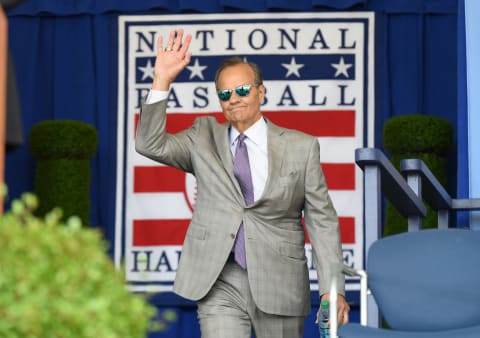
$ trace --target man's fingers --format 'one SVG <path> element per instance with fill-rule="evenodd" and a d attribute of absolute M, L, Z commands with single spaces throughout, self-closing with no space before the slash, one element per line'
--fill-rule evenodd
<path fill-rule="evenodd" d="M 192 38 L 191 34 L 187 34 L 185 37 L 184 41 L 180 47 L 180 51 L 183 53 L 187 53 L 188 50 L 191 42 Z"/>
<path fill-rule="evenodd" d="M 339 301 L 337 309 L 338 320 L 338 324 L 341 325 L 345 324 L 349 322 L 349 312 L 350 308 L 347 302 L 343 299 L 340 301 Z"/>
<path fill-rule="evenodd" d="M 344 312 L 344 313 L 341 324 L 345 324 L 349 322 L 349 316 L 348 312 Z"/>
<path fill-rule="evenodd" d="M 157 39 L 157 54 L 161 52 L 162 50 L 163 52 L 163 36 L 160 34 Z"/>
<path fill-rule="evenodd" d="M 175 31 L 171 31 L 169 35 L 169 39 L 168 41 L 167 48 L 172 49 L 174 44 L 177 32 Z"/>
<path fill-rule="evenodd" d="M 181 50 L 180 49 L 182 42 L 184 31 L 181 27 L 176 33 L 175 39 L 172 45 L 172 49 L 175 51 Z"/>
<path fill-rule="evenodd" d="M 192 54 L 193 53 L 189 52 L 185 55 L 184 61 L 187 66 L 190 62 Z"/>

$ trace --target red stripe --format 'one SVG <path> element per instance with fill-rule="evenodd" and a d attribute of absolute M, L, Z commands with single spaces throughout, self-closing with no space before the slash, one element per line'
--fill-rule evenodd
<path fill-rule="evenodd" d="M 134 193 L 151 193 L 174 192 L 183 192 L 185 188 L 185 172 L 168 166 L 134 166 Z M 355 165 L 346 163 L 322 163 L 322 167 L 324 172 L 329 190 L 355 190 Z"/>
<path fill-rule="evenodd" d="M 329 190 L 355 190 L 355 164 L 351 163 L 322 163 L 322 167 Z"/>
<path fill-rule="evenodd" d="M 133 246 L 145 246 L 168 245 L 182 245 L 183 243 L 190 220 L 188 219 L 182 219 L 178 220 L 174 219 L 153 219 L 149 220 L 133 220 Z"/>
<path fill-rule="evenodd" d="M 154 219 L 150 220 L 134 220 L 133 225 L 133 246 L 147 246 L 170 245 L 182 245 L 183 243 L 190 220 L 186 219 L 175 220 L 169 219 Z M 339 217 L 341 237 L 342 243 L 351 244 L 355 243 L 355 221 L 353 217 Z M 309 243 L 309 239 L 307 234 L 306 242 Z"/>
<path fill-rule="evenodd" d="M 162 192 L 182 192 L 185 188 L 185 172 L 168 166 L 134 166 L 134 184 L 133 188 L 135 193 Z"/>
<path fill-rule="evenodd" d="M 301 131 L 315 136 L 332 137 L 351 137 L 355 136 L 355 111 L 351 110 L 326 110 L 322 111 L 267 111 L 263 113 L 269 119 L 280 126 Z M 213 113 L 169 113 L 167 121 L 167 132 L 174 133 L 184 130 L 191 126 L 196 118 L 202 116 L 213 116 L 217 119 L 219 123 L 224 123 L 226 120 L 222 112 L 215 112 Z M 134 126 L 136 131 L 139 117 L 139 114 L 135 114 Z"/>
<path fill-rule="evenodd" d="M 355 111 L 351 110 L 324 110 L 320 111 L 296 111 L 264 112 L 265 116 L 280 126 L 297 130 L 316 136 L 331 137 L 351 137 L 355 136 Z"/>
<path fill-rule="evenodd" d="M 341 238 L 341 242 L 345 244 L 353 244 L 356 242 L 355 237 L 355 218 L 353 217 L 339 217 L 340 230 Z"/>

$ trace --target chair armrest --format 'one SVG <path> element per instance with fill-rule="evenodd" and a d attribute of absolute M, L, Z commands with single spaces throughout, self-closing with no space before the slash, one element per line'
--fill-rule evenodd
<path fill-rule="evenodd" d="M 380 175 L 381 187 L 381 191 L 402 215 L 406 217 L 413 216 L 426 217 L 426 208 L 423 203 L 421 197 L 417 196 L 387 157 L 379 149 L 373 148 L 359 148 L 355 150 L 355 161 L 360 168 L 365 171 L 370 167 L 377 168 Z M 366 183 L 364 190 L 369 188 Z"/>
<path fill-rule="evenodd" d="M 338 321 L 337 314 L 337 299 L 338 295 L 337 286 L 337 277 L 339 273 L 352 277 L 360 277 L 360 324 L 366 327 L 367 323 L 367 297 L 368 291 L 367 278 L 367 274 L 365 270 L 359 269 L 354 269 L 344 264 L 339 264 L 335 267 L 337 273 L 335 273 L 333 278 L 331 282 L 330 293 L 330 314 L 329 312 L 330 320 L 330 336 L 333 338 L 337 338 Z"/>
<path fill-rule="evenodd" d="M 444 209 L 448 210 L 451 209 L 452 201 L 451 197 L 438 180 L 421 159 L 405 159 L 400 162 L 400 171 L 408 176 L 416 177 L 413 175 L 417 175 L 420 179 L 421 184 L 422 196 L 433 209 L 437 211 Z"/>

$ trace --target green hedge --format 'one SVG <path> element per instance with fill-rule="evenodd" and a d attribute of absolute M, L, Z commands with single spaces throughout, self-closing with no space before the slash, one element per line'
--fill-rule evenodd
<path fill-rule="evenodd" d="M 30 151 L 35 158 L 41 160 L 67 159 L 88 160 L 94 155 L 97 149 L 97 140 L 98 142 L 97 130 L 91 125 L 80 121 L 68 120 L 49 120 L 40 122 L 33 126 L 30 132 Z"/>
<path fill-rule="evenodd" d="M 445 186 L 447 182 L 446 171 L 445 157 L 448 153 L 453 143 L 453 129 L 449 121 L 442 118 L 417 114 L 413 115 L 405 115 L 392 118 L 385 123 L 383 131 L 383 136 L 384 148 L 390 153 L 392 164 L 399 170 L 401 160 L 410 158 L 421 159 L 428 167 L 441 184 Z M 389 201 L 386 208 L 385 223 L 382 235 L 386 236 L 407 231 L 408 227 L 406 218 L 401 215 L 393 206 Z M 422 221 L 423 228 L 436 228 L 438 223 L 437 218 L 437 213 L 427 205 L 427 216 Z"/>
<path fill-rule="evenodd" d="M 423 115 L 415 114 L 413 115 L 404 115 L 392 118 L 385 122 L 383 133 L 384 148 L 392 154 L 405 154 L 412 153 L 416 154 L 431 153 L 441 156 L 447 155 L 452 145 L 453 135 L 453 130 L 449 121 L 442 118 Z"/>
<path fill-rule="evenodd" d="M 95 127 L 80 121 L 64 120 L 47 120 L 33 126 L 30 132 L 29 144 L 31 153 L 37 161 L 35 176 L 35 192 L 41 203 L 36 213 L 41 216 L 56 207 L 61 207 L 66 217 L 76 215 L 80 217 L 83 224 L 89 224 L 90 206 L 90 159 L 95 153 L 97 149 L 98 136 Z"/>
<path fill-rule="evenodd" d="M 125 286 L 126 281 L 122 272 L 116 269 L 106 251 L 107 245 L 98 229 L 83 228 L 78 217 L 72 217 L 63 223 L 60 209 L 54 209 L 43 218 L 35 217 L 32 213 L 38 203 L 33 194 L 24 194 L 21 200 L 12 201 L 11 210 L 0 216 L 0 245 L 2 252 L 0 259 L 2 270 L 0 274 L 0 337 L 18 338 L 142 338 L 146 336 L 156 309 L 148 303 L 146 297 L 131 293 Z"/>

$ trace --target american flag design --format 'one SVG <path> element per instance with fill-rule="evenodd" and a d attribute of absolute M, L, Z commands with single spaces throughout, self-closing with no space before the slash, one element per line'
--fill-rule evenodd
<path fill-rule="evenodd" d="M 193 54 L 191 62 L 172 85 L 168 99 L 167 132 L 174 133 L 188 128 L 196 117 L 206 115 L 215 116 L 220 123 L 225 121 L 218 102 L 213 81 L 216 69 L 223 59 L 236 55 L 258 64 L 263 72 L 267 95 L 262 110 L 265 116 L 280 126 L 299 130 L 318 137 L 321 149 L 321 163 L 332 199 L 339 216 L 344 262 L 357 269 L 363 265 L 363 198 L 362 173 L 354 163 L 355 148 L 373 146 L 373 30 L 374 18 L 372 13 L 334 13 L 181 15 L 149 16 L 120 16 L 119 21 L 119 66 L 117 196 L 115 258 L 117 266 L 123 268 L 132 289 L 142 291 L 171 291 L 181 253 L 183 240 L 195 206 L 196 193 L 195 178 L 191 175 L 148 159 L 136 153 L 134 147 L 136 129 L 142 97 L 147 94 L 152 81 L 158 34 L 166 35 L 181 26 L 194 37 L 190 49 Z M 316 274 L 310 254 L 311 248 L 307 237 L 306 249 L 310 267 L 311 289 L 316 290 Z M 358 289 L 358 282 L 349 279 L 346 290 Z"/>

